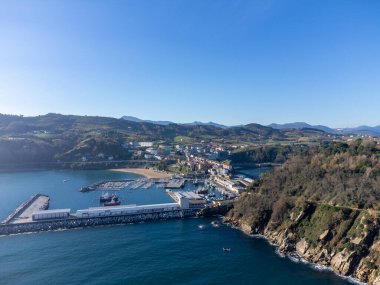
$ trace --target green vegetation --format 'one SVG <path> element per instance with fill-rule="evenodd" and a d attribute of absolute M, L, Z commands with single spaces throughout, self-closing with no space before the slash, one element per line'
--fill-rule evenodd
<path fill-rule="evenodd" d="M 357 209 L 371 209 L 380 210 L 379 200 L 380 196 L 380 150 L 375 142 L 358 140 L 350 144 L 342 143 L 334 143 L 328 146 L 309 149 L 290 157 L 281 167 L 275 168 L 273 172 L 266 174 L 250 188 L 252 192 L 242 196 L 235 206 L 234 210 L 230 212 L 230 217 L 241 218 L 255 228 L 265 226 L 270 220 L 270 226 L 275 227 L 282 224 L 289 216 L 294 207 L 301 205 L 306 202 L 318 205 L 316 209 L 316 216 L 304 221 L 303 231 L 299 233 L 310 241 L 316 241 L 321 233 L 326 230 L 334 227 L 334 223 L 341 223 L 342 234 L 335 231 L 334 235 L 345 235 L 343 228 L 350 228 L 351 224 L 342 222 L 356 219 Z"/>
<path fill-rule="evenodd" d="M 380 215 L 380 206 L 379 202 L 380 194 L 380 149 L 375 141 L 359 139 L 348 144 L 337 142 L 323 146 L 309 148 L 304 151 L 289 155 L 289 159 L 281 166 L 262 176 L 260 180 L 250 188 L 250 192 L 246 193 L 235 203 L 234 207 L 227 215 L 227 220 L 249 231 L 264 234 L 279 245 L 282 250 L 297 250 L 299 254 L 308 260 L 330 266 L 339 273 L 346 275 L 350 274 L 366 282 L 373 281 L 378 275 L 380 267 L 380 235 L 379 231 Z"/>
<path fill-rule="evenodd" d="M 358 213 L 348 208 L 340 208 L 327 205 L 321 205 L 317 207 L 310 220 L 308 219 L 304 219 L 299 227 L 298 233 L 301 238 L 303 237 L 310 243 L 312 247 L 315 247 L 320 239 L 320 237 L 325 231 L 330 231 L 328 235 L 325 240 L 331 240 L 328 246 L 336 247 L 340 241 L 346 234 L 356 217 Z"/>
<path fill-rule="evenodd" d="M 224 129 L 206 125 L 183 125 L 171 124 L 166 126 L 143 122 L 135 122 L 112 118 L 88 116 L 68 116 L 56 114 L 48 114 L 43 116 L 29 117 L 4 115 L 0 115 L 0 166 L 26 166 L 30 164 L 44 164 L 60 162 L 80 162 L 84 156 L 89 162 L 112 157 L 116 160 L 125 160 L 131 158 L 131 154 L 124 149 L 123 143 L 133 141 L 162 141 L 170 144 L 177 143 L 217 142 L 224 144 L 234 143 L 239 144 L 245 141 L 249 145 L 272 143 L 276 141 L 292 141 L 297 140 L 297 136 L 307 137 L 311 140 L 323 140 L 328 139 L 327 134 L 322 132 L 317 135 L 306 130 L 304 134 L 301 130 L 295 130 L 294 134 L 288 130 L 286 132 L 255 124 Z M 282 152 L 274 158 L 278 161 L 283 161 Z M 267 158 L 264 154 L 261 159 L 272 159 L 273 154 L 269 153 Z M 244 159 L 244 155 L 236 154 L 237 159 Z M 261 158 L 257 157 L 256 161 Z"/>
<path fill-rule="evenodd" d="M 230 157 L 231 161 L 236 164 L 236 163 L 240 164 L 245 163 L 260 163 L 264 162 L 273 163 L 282 163 L 286 161 L 290 154 L 294 154 L 308 148 L 307 145 L 283 145 L 277 144 L 275 145 L 270 145 L 251 147 L 247 149 L 240 150 L 240 149 L 233 152 Z"/>

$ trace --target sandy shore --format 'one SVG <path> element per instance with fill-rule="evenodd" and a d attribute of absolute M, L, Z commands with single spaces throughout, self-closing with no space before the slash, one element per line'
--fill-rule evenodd
<path fill-rule="evenodd" d="M 135 168 L 122 168 L 120 169 L 112 169 L 112 171 L 122 172 L 126 172 L 131 173 L 142 175 L 148 178 L 169 178 L 173 175 L 172 174 L 165 172 L 158 171 L 153 169 Z"/>

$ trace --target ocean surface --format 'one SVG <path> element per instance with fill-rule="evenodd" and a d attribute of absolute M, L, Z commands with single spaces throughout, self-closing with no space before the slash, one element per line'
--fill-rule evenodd
<path fill-rule="evenodd" d="M 316 269 L 311 265 L 294 262 L 275 253 L 275 249 L 264 240 L 250 237 L 235 229 L 222 225 L 216 227 L 210 223 L 216 219 L 190 218 L 191 219 L 165 221 L 116 226 L 28 234 L 0 237 L 0 284 L 163 284 L 168 285 L 173 284 L 277 284 L 298 284 L 317 285 L 328 284 L 341 285 L 350 283 L 329 271 Z M 39 171 L 41 172 L 0 173 L 0 219 L 4 218 L 20 204 L 34 194 L 41 193 L 51 195 L 51 208 L 69 208 L 73 210 L 97 205 L 99 192 L 82 193 L 78 192 L 81 187 L 103 179 L 112 179 L 138 177 L 137 175 L 107 171 Z M 125 202 L 138 204 L 172 202 L 163 189 L 154 187 L 146 190 L 121 190 L 119 194 Z M 222 247 L 230 247 L 232 252 L 223 252 Z"/>

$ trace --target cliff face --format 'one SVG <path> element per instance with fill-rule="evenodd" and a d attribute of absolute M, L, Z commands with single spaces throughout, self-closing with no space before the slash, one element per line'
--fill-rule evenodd
<path fill-rule="evenodd" d="M 369 284 L 380 284 L 379 270 L 380 266 L 380 245 L 379 224 L 380 218 L 377 212 L 330 206 L 330 205 L 301 202 L 289 210 L 280 224 L 273 216 L 269 219 L 263 218 L 259 224 L 252 224 L 249 217 L 243 215 L 237 216 L 233 209 L 226 215 L 225 220 L 230 223 L 241 228 L 245 232 L 249 234 L 261 234 L 265 236 L 272 242 L 278 245 L 282 252 L 295 252 L 307 261 L 331 267 L 336 273 L 346 276 L 351 276 Z"/>

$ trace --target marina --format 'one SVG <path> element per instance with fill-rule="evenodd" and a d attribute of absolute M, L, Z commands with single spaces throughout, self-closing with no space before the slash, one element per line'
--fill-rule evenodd
<path fill-rule="evenodd" d="M 60 208 L 53 205 L 53 209 L 49 209 L 50 195 L 38 194 L 33 196 L 19 206 L 0 226 L 0 234 L 18 233 L 32 231 L 46 230 L 46 224 L 51 228 L 61 227 L 70 228 L 83 225 L 83 219 L 87 220 L 86 225 L 109 224 L 113 221 L 120 223 L 136 222 L 150 220 L 195 216 L 199 213 L 214 213 L 219 204 L 231 196 L 231 192 L 215 185 L 209 180 L 178 177 L 166 178 L 144 178 L 138 177 L 105 179 L 82 186 L 79 195 L 88 201 L 84 207 L 67 207 Z M 139 196 L 148 191 L 150 193 L 144 197 L 157 196 L 161 197 L 159 204 L 148 200 L 144 203 L 136 203 L 133 198 L 135 194 Z M 62 180 L 65 185 L 69 185 L 70 179 L 66 178 Z M 212 209 L 205 212 L 206 207 Z M 170 202 L 165 197 L 169 197 Z"/>
<path fill-rule="evenodd" d="M 114 180 L 100 181 L 87 186 L 82 187 L 79 192 L 89 192 L 98 190 L 103 191 L 119 191 L 125 189 L 135 190 L 138 189 L 146 189 L 150 188 L 154 185 L 157 185 L 157 187 L 164 188 L 179 189 L 184 187 L 187 182 L 191 182 L 191 180 L 172 178 L 141 178 L 137 179 Z"/>
<path fill-rule="evenodd" d="M 175 179 L 177 180 L 173 180 L 169 181 L 166 185 L 166 188 L 175 189 L 183 188 L 186 182 L 186 180 L 184 179 Z"/>
<path fill-rule="evenodd" d="M 178 196 L 177 202 L 148 205 L 130 205 L 106 207 L 91 207 L 87 209 L 78 210 L 73 214 L 70 209 L 62 209 L 46 210 L 47 206 L 46 201 L 49 201 L 49 197 L 44 195 L 38 194 L 16 209 L 17 216 L 0 225 L 0 236 L 14 234 L 43 231 L 89 227 L 104 225 L 119 224 L 125 224 L 156 220 L 182 218 L 194 216 L 197 214 L 197 209 L 190 206 L 189 199 L 184 196 Z"/>
<path fill-rule="evenodd" d="M 58 209 L 48 210 L 50 197 L 46 195 L 38 194 L 32 197 L 18 207 L 0 226 L 0 235 L 5 235 L 29 232 L 33 232 L 62 229 L 67 229 L 100 225 L 121 224 L 132 223 L 164 219 L 183 218 L 197 215 L 198 211 L 206 205 L 206 200 L 200 195 L 193 192 L 173 192 L 167 189 L 167 192 L 174 201 L 173 203 L 167 203 L 140 205 L 132 204 L 122 205 L 115 194 L 104 193 L 98 199 L 105 204 L 100 207 L 90 207 L 86 209 L 80 209 L 73 212 L 69 209 Z M 126 183 L 134 183 L 135 189 L 149 185 L 153 185 L 151 181 L 147 182 L 145 180 L 133 182 L 129 181 Z"/>

